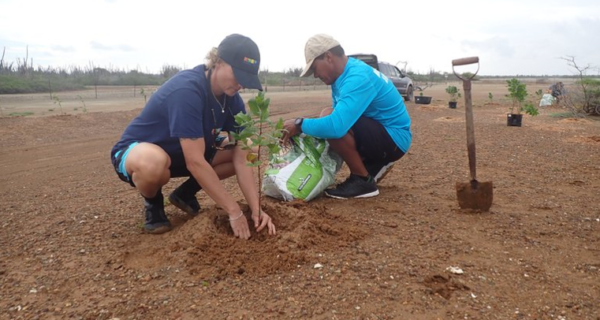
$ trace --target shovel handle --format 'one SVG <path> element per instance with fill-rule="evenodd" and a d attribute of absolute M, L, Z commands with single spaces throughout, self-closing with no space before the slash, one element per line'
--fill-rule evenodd
<path fill-rule="evenodd" d="M 475 76 L 479 70 L 479 57 L 475 56 L 476 57 L 469 57 L 452 60 L 453 71 L 456 76 L 463 81 L 463 87 L 465 94 L 465 110 L 466 120 L 467 142 L 469 165 L 470 172 L 472 180 L 476 182 L 476 154 L 475 139 L 472 101 L 471 92 L 471 81 Z M 468 78 L 464 78 L 454 70 L 454 66 L 460 66 L 478 63 L 477 71 Z"/>
<path fill-rule="evenodd" d="M 465 109 L 466 123 L 467 143 L 467 147 L 469 164 L 469 168 L 472 180 L 476 182 L 476 150 L 475 141 L 474 124 L 472 103 L 471 90 L 471 80 L 463 80 L 463 84 L 465 93 Z"/>
<path fill-rule="evenodd" d="M 453 73 L 460 79 L 464 81 L 467 80 L 471 80 L 475 77 L 479 70 L 479 57 L 475 56 L 474 57 L 470 57 L 457 59 L 452 60 L 452 65 Z M 459 74 L 457 72 L 454 68 L 456 66 L 460 66 L 472 64 L 474 64 L 477 63 L 477 70 L 467 79 L 464 78 Z"/>
<path fill-rule="evenodd" d="M 471 57 L 463 58 L 452 60 L 452 65 L 454 66 L 458 66 L 472 64 L 477 63 L 479 62 L 479 58 L 475 56 L 476 57 Z"/>

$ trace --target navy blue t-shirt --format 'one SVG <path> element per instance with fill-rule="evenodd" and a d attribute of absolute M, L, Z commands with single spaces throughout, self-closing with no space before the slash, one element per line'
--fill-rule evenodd
<path fill-rule="evenodd" d="M 205 65 L 200 65 L 192 69 L 181 71 L 166 82 L 152 95 L 142 112 L 128 125 L 121 137 L 111 151 L 111 158 L 118 151 L 135 142 L 148 142 L 158 145 L 170 155 L 183 153 L 179 140 L 181 138 L 204 138 L 206 146 L 205 157 L 213 145 L 214 139 L 221 131 L 237 133 L 238 129 L 233 116 L 240 112 L 245 113 L 244 103 L 238 92 L 232 97 L 225 95 L 225 106 L 223 110 L 210 90 L 209 82 L 205 74 Z"/>

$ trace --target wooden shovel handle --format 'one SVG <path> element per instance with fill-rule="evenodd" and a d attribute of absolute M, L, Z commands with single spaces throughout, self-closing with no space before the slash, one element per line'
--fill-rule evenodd
<path fill-rule="evenodd" d="M 479 62 L 479 58 L 475 56 L 476 57 L 471 57 L 463 58 L 452 60 L 452 65 L 454 66 L 458 66 L 472 64 L 477 63 Z"/>
<path fill-rule="evenodd" d="M 472 180 L 476 181 L 477 177 L 476 170 L 476 152 L 475 139 L 474 124 L 472 103 L 471 90 L 471 84 L 470 80 L 463 81 L 465 94 L 465 108 L 466 122 L 467 144 L 468 156 L 469 164 L 469 168 Z"/>

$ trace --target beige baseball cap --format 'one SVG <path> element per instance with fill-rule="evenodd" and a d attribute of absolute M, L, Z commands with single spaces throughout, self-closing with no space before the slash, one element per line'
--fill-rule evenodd
<path fill-rule="evenodd" d="M 333 48 L 340 45 L 339 42 L 332 37 L 326 34 L 318 34 L 313 36 L 306 42 L 305 49 L 305 55 L 306 65 L 303 70 L 300 76 L 305 77 L 312 75 L 313 71 L 312 72 L 311 67 L 315 59 L 324 53 Z"/>

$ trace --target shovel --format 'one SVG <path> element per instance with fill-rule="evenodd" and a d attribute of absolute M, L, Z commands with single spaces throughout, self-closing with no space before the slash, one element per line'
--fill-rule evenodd
<path fill-rule="evenodd" d="M 467 144 L 469 167 L 471 177 L 471 181 L 465 183 L 457 182 L 455 186 L 459 205 L 461 209 L 470 209 L 484 211 L 488 211 L 492 205 L 493 197 L 493 185 L 491 181 L 487 182 L 478 182 L 476 176 L 476 153 L 471 92 L 471 81 L 475 76 L 479 69 L 479 57 L 470 57 L 468 58 L 457 59 L 452 61 L 453 71 L 456 76 L 463 81 L 463 86 L 465 94 L 466 125 L 467 135 Z M 468 65 L 478 63 L 477 71 L 468 78 L 464 78 L 453 69 L 456 66 Z"/>

